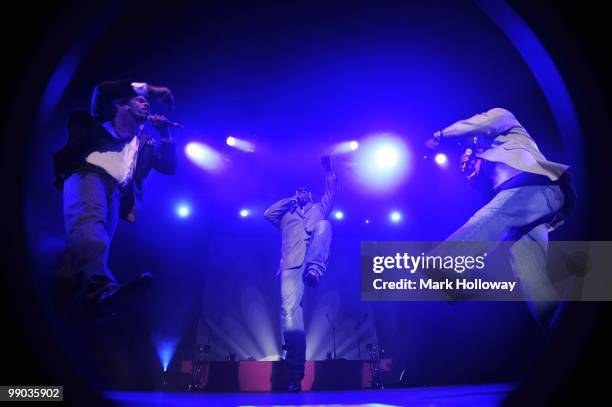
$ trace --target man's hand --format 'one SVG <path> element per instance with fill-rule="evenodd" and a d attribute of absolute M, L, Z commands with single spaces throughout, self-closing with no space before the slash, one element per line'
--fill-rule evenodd
<path fill-rule="evenodd" d="M 175 104 L 174 97 L 170 89 L 166 87 L 159 86 L 155 86 L 147 84 L 147 92 L 149 96 L 154 97 L 160 101 L 170 106 L 174 110 Z"/>
<path fill-rule="evenodd" d="M 467 178 L 469 181 L 473 181 L 480 173 L 483 161 L 481 158 L 477 158 L 473 166 L 473 171 Z"/>
<path fill-rule="evenodd" d="M 298 197 L 297 193 L 294 193 L 293 195 L 289 197 L 290 199 L 290 205 L 293 207 L 298 205 Z"/>
<path fill-rule="evenodd" d="M 171 124 L 167 118 L 163 115 L 159 115 L 155 114 L 156 115 L 152 115 L 148 116 L 148 120 L 150 121 L 152 126 L 158 130 L 163 128 L 167 128 L 171 126 Z"/>
<path fill-rule="evenodd" d="M 163 115 L 149 115 L 148 119 L 153 127 L 157 130 L 162 137 L 165 138 L 169 137 L 169 133 L 168 128 L 170 125 L 167 118 Z"/>
<path fill-rule="evenodd" d="M 325 171 L 327 172 L 331 172 L 332 170 L 331 156 L 328 155 L 326 156 L 321 157 L 321 164 Z"/>
<path fill-rule="evenodd" d="M 465 154 L 465 153 L 461 155 L 460 160 L 460 166 L 461 166 L 465 163 L 470 161 L 472 154 Z"/>

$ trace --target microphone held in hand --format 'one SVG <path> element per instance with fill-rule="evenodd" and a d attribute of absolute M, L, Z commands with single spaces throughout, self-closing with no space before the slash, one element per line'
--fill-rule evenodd
<path fill-rule="evenodd" d="M 464 153 L 465 161 L 464 159 L 461 165 L 461 172 L 464 173 L 466 169 L 470 166 L 472 159 L 472 157 L 477 148 L 478 141 L 478 137 L 473 137 L 471 146 L 467 147 Z"/>
<path fill-rule="evenodd" d="M 184 127 L 183 125 L 177 122 L 171 121 L 164 117 L 165 116 L 150 115 L 147 117 L 147 121 L 148 121 L 154 125 L 163 125 L 167 127 L 178 128 L 183 129 Z"/>
<path fill-rule="evenodd" d="M 465 161 L 462 162 L 461 167 L 461 172 L 464 173 L 468 166 L 470 162 L 471 158 L 473 154 L 473 150 L 471 147 L 467 147 L 464 153 Z"/>
<path fill-rule="evenodd" d="M 290 210 L 292 214 L 296 211 L 299 205 L 297 198 L 291 198 L 290 203 Z"/>

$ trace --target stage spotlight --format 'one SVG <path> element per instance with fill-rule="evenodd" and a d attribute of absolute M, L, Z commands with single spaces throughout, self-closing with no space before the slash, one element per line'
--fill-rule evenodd
<path fill-rule="evenodd" d="M 221 168 L 223 163 L 221 155 L 216 151 L 210 147 L 200 142 L 190 142 L 185 147 L 185 153 L 190 160 L 202 168 L 208 170 L 216 170 Z"/>
<path fill-rule="evenodd" d="M 360 144 L 357 160 L 357 170 L 362 180 L 369 188 L 379 190 L 388 190 L 400 183 L 405 175 L 409 166 L 410 156 L 407 148 L 403 140 L 396 136 L 382 133 L 370 137 Z"/>
<path fill-rule="evenodd" d="M 370 220 L 369 219 L 365 219 L 364 223 L 367 224 L 371 223 L 370 222 Z"/>
<path fill-rule="evenodd" d="M 436 163 L 437 164 L 442 167 L 446 167 L 448 163 L 448 159 L 446 155 L 443 153 L 437 153 L 434 159 Z"/>
<path fill-rule="evenodd" d="M 344 213 L 341 211 L 338 210 L 334 212 L 334 215 L 335 219 L 340 220 L 342 220 L 344 217 Z"/>
<path fill-rule="evenodd" d="M 240 210 L 240 216 L 244 218 L 245 217 L 249 216 L 250 212 L 248 209 L 244 209 Z"/>
<path fill-rule="evenodd" d="M 187 203 L 182 203 L 176 206 L 176 214 L 181 218 L 186 218 L 190 216 L 191 214 L 191 208 Z"/>
<path fill-rule="evenodd" d="M 168 339 L 156 339 L 156 347 L 159 359 L 162 365 L 163 371 L 166 372 L 168 368 L 170 362 L 175 353 L 176 347 L 178 343 L 178 340 L 174 338 Z"/>
<path fill-rule="evenodd" d="M 260 361 L 277 361 L 281 360 L 281 356 L 277 354 L 273 355 L 268 355 L 262 358 L 258 359 Z"/>
<path fill-rule="evenodd" d="M 235 148 L 245 152 L 254 152 L 255 150 L 255 145 L 251 142 L 231 136 L 229 136 L 226 140 L 227 145 Z"/>
<path fill-rule="evenodd" d="M 402 214 L 398 211 L 392 211 L 390 215 L 390 220 L 395 223 L 396 223 L 400 222 L 402 218 Z"/>
<path fill-rule="evenodd" d="M 331 149 L 331 153 L 335 155 L 337 155 L 349 153 L 356 151 L 359 147 L 359 143 L 357 141 L 353 140 L 351 141 L 346 141 L 335 144 Z"/>
<path fill-rule="evenodd" d="M 392 168 L 397 165 L 398 161 L 398 153 L 394 147 L 390 145 L 382 145 L 376 150 L 375 155 L 375 162 L 379 169 L 385 171 Z"/>

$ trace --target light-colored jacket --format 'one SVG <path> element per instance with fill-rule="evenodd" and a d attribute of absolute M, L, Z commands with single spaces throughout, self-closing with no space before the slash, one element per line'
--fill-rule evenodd
<path fill-rule="evenodd" d="M 311 202 L 304 206 L 303 211 L 293 206 L 291 202 L 291 198 L 286 198 L 279 201 L 270 206 L 263 214 L 269 221 L 280 229 L 282 241 L 281 248 L 281 262 L 280 267 L 285 269 L 299 267 L 303 263 L 309 239 L 315 225 L 319 221 L 327 218 L 334 206 L 337 189 L 337 182 L 335 174 L 331 171 L 326 173 L 326 185 L 324 194 L 320 202 L 316 203 Z"/>
<path fill-rule="evenodd" d="M 510 111 L 500 108 L 494 108 L 484 113 L 477 114 L 467 119 L 459 121 L 441 131 L 442 139 L 457 137 L 478 137 L 480 142 L 486 140 L 491 142 L 490 147 L 477 156 L 483 159 L 493 162 L 499 162 L 521 171 L 546 176 L 553 181 L 557 181 L 569 166 L 547 160 L 539 150 L 535 142 Z"/>

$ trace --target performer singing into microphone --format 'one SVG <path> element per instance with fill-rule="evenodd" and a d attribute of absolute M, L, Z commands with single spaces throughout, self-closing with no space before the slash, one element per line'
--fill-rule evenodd
<path fill-rule="evenodd" d="M 326 179 L 325 192 L 320 202 L 313 203 L 311 193 L 307 188 L 298 188 L 293 196 L 277 201 L 265 211 L 264 216 L 274 225 L 280 229 L 282 241 L 280 266 L 279 270 L 281 290 L 281 322 L 286 350 L 286 361 L 289 371 L 289 382 L 288 391 L 299 392 L 304 375 L 305 355 L 306 347 L 302 307 L 302 300 L 304 293 L 304 284 L 315 287 L 325 273 L 332 236 L 330 223 L 326 220 L 333 207 L 337 190 L 336 176 L 333 171 L 330 156 L 322 157 L 322 165 L 325 171 Z"/>
<path fill-rule="evenodd" d="M 510 246 L 508 253 L 512 270 L 519 280 L 525 297 L 530 301 L 530 309 L 543 330 L 547 334 L 552 327 L 560 299 L 547 275 L 546 258 L 549 232 L 565 221 L 575 203 L 575 193 L 572 187 L 567 165 L 549 161 L 545 158 L 532 138 L 511 112 L 500 108 L 496 108 L 457 122 L 436 133 L 425 145 L 430 149 L 435 149 L 446 139 L 464 139 L 470 147 L 461 158 L 461 166 L 467 177 L 475 185 L 492 187 L 495 194 L 492 200 L 479 210 L 461 227 L 446 240 L 491 242 L 504 240 L 514 242 Z"/>
<path fill-rule="evenodd" d="M 60 275 L 60 280 L 74 282 L 73 310 L 78 309 L 81 317 L 92 319 L 102 315 L 113 315 L 119 307 L 129 302 L 150 284 L 151 275 L 146 273 L 126 284 L 119 284 L 109 269 L 107 263 L 109 249 L 119 218 L 134 223 L 136 214 L 136 204 L 142 197 L 142 184 L 150 170 L 154 169 L 163 174 L 174 174 L 176 169 L 176 148 L 168 129 L 176 125 L 160 115 L 151 115 L 149 97 L 173 105 L 174 101 L 172 93 L 168 88 L 124 80 L 102 82 L 95 87 L 92 99 L 91 113 L 79 111 L 70 116 L 68 126 L 69 137 L 65 146 L 54 155 L 56 186 L 63 189 L 64 214 L 67 243 L 64 266 Z M 144 129 L 148 120 L 158 135 L 148 134 Z"/>

